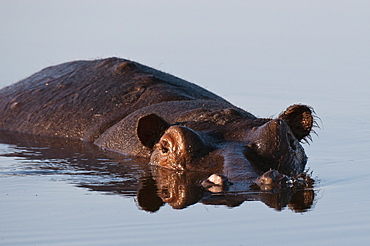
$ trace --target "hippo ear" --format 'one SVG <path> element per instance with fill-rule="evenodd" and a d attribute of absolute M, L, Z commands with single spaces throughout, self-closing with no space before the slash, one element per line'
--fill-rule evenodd
<path fill-rule="evenodd" d="M 144 116 L 139 119 L 137 127 L 137 135 L 141 143 L 145 146 L 151 149 L 152 149 L 154 145 L 158 142 L 160 138 L 163 134 L 165 130 L 169 127 L 169 124 L 164 120 L 160 117 L 154 114 L 150 114 L 145 116 Z"/>
<path fill-rule="evenodd" d="M 310 134 L 312 130 L 312 127 L 317 126 L 313 116 L 314 110 L 309 106 L 298 104 L 289 107 L 282 113 L 280 114 L 278 118 L 282 119 L 290 126 L 291 130 L 294 135 L 299 141 L 303 139 L 307 142 L 307 138 L 311 140 Z"/>

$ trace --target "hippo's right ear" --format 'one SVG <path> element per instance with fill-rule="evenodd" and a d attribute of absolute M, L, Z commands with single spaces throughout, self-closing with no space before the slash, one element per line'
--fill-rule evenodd
<path fill-rule="evenodd" d="M 278 118 L 282 119 L 288 124 L 292 131 L 294 135 L 299 141 L 303 140 L 307 142 L 307 138 L 311 140 L 310 132 L 316 132 L 311 128 L 318 126 L 315 120 L 315 113 L 312 107 L 305 105 L 300 104 L 296 104 L 287 108 L 284 112 L 280 114 Z"/>
<path fill-rule="evenodd" d="M 150 114 L 140 118 L 138 121 L 137 130 L 137 135 L 141 143 L 145 146 L 151 149 L 153 148 L 165 131 L 170 125 L 163 119 L 155 114 Z"/>

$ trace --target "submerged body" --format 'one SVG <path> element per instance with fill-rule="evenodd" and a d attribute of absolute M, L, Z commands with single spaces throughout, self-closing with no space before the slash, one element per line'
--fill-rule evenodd
<path fill-rule="evenodd" d="M 276 119 L 259 118 L 235 106 L 218 96 L 198 86 L 173 76 L 128 60 L 116 58 L 110 58 L 93 61 L 76 61 L 47 68 L 15 84 L 0 90 L 0 129 L 44 136 L 55 136 L 92 142 L 103 148 L 129 155 L 148 157 L 152 164 L 170 169 L 199 171 L 217 175 L 208 180 L 208 185 L 222 186 L 229 182 L 250 182 L 271 169 L 276 170 L 283 175 L 294 176 L 303 173 L 307 159 L 300 141 L 308 137 L 314 124 L 311 107 L 303 105 L 292 105 Z M 280 177 L 276 181 L 285 180 Z"/>

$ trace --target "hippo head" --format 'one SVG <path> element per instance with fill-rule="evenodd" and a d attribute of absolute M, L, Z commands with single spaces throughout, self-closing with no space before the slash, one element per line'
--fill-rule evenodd
<path fill-rule="evenodd" d="M 267 119 L 251 118 L 230 120 L 227 124 L 218 125 L 208 121 L 208 127 L 204 127 L 204 122 L 197 124 L 180 123 L 171 125 L 158 116 L 153 114 L 142 117 L 138 122 L 137 133 L 141 143 L 152 150 L 151 159 L 152 164 L 176 170 L 207 170 L 221 173 L 226 176 L 238 179 L 244 175 L 244 179 L 253 177 L 252 173 L 262 173 L 272 169 L 276 170 L 285 175 L 294 176 L 303 173 L 307 159 L 300 141 L 309 138 L 314 122 L 311 108 L 304 105 L 292 105 L 276 119 Z"/>

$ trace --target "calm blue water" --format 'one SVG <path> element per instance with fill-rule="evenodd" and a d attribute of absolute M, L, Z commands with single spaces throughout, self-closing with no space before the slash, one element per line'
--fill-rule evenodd
<path fill-rule="evenodd" d="M 0 149 L 0 245 L 240 245 L 263 244 L 286 245 L 298 244 L 303 245 L 367 245 L 370 230 L 369 165 L 370 131 L 368 127 L 370 102 L 368 95 L 370 76 L 369 31 L 370 17 L 368 13 L 370 3 L 357 1 L 337 1 L 334 7 L 330 2 L 312 1 L 303 4 L 295 1 L 256 1 L 230 2 L 204 1 L 200 3 L 189 1 L 170 3 L 166 1 L 108 1 L 65 1 L 61 2 L 45 1 L 0 1 L 1 86 L 5 86 L 50 65 L 72 60 L 116 56 L 132 59 L 176 75 L 203 86 L 256 115 L 263 117 L 274 116 L 292 103 L 305 103 L 313 106 L 321 120 L 317 136 L 313 136 L 313 142 L 304 146 L 309 157 L 308 167 L 316 181 L 314 188 L 315 198 L 312 207 L 305 212 L 295 212 L 287 206 L 280 211 L 270 207 L 260 201 L 246 201 L 233 208 L 223 205 L 207 205 L 199 202 L 182 209 L 175 209 L 166 203 L 155 213 L 145 211 L 137 194 L 144 184 L 150 183 L 151 171 L 144 160 L 104 152 L 90 145 L 1 134 Z"/>

